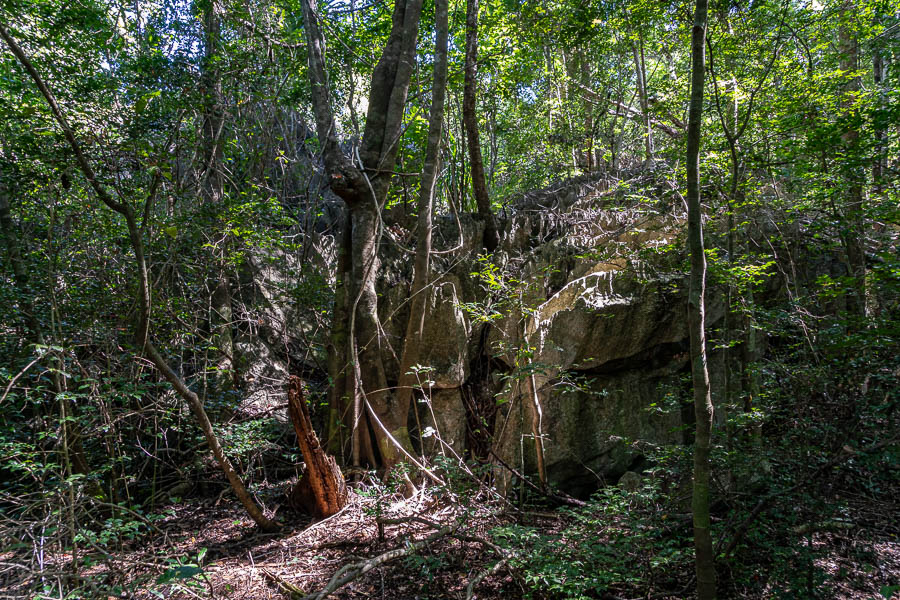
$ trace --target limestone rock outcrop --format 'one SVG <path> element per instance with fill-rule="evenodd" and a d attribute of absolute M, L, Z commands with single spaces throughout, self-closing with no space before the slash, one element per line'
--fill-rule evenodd
<path fill-rule="evenodd" d="M 455 254 L 435 260 L 436 281 L 430 292 L 421 365 L 430 368 L 431 404 L 419 401 L 426 450 L 437 451 L 432 435 L 440 435 L 461 455 L 465 449 L 467 424 L 482 422 L 493 431 L 493 452 L 506 463 L 533 474 L 536 468 L 532 402 L 537 397 L 548 480 L 573 494 L 586 495 L 604 483 L 615 483 L 624 472 L 641 469 L 652 446 L 683 443 L 684 420 L 693 417 L 682 405 L 687 389 L 681 376 L 688 370 L 687 283 L 678 236 L 683 228 L 683 217 L 655 205 L 637 204 L 623 198 L 623 187 L 601 179 L 580 178 L 558 187 L 532 193 L 514 202 L 500 220 L 504 237 L 490 264 L 479 258 L 481 227 L 470 217 L 438 221 L 436 237 L 448 246 L 459 246 Z M 384 329 L 402 333 L 406 317 L 395 304 L 406 299 L 391 273 L 382 275 L 383 316 L 395 315 Z M 711 326 L 724 314 L 723 303 L 710 293 L 707 317 Z M 510 474 L 498 468 L 501 481 Z"/>
<path fill-rule="evenodd" d="M 434 454 L 441 449 L 438 438 L 460 455 L 473 450 L 485 457 L 485 449 L 470 446 L 490 431 L 493 453 L 511 466 L 533 474 L 536 468 L 533 420 L 535 398 L 540 409 L 540 429 L 548 480 L 566 491 L 583 496 L 631 471 L 641 471 L 653 447 L 684 442 L 684 425 L 692 419 L 684 374 L 688 372 L 687 283 L 682 250 L 683 215 L 672 212 L 676 202 L 640 202 L 627 198 L 628 185 L 587 177 L 521 197 L 498 216 L 503 238 L 490 262 L 480 258 L 483 225 L 470 214 L 436 220 L 435 248 L 453 250 L 434 257 L 434 283 L 422 293 L 428 293 L 420 376 L 422 387 L 409 423 L 418 427 L 424 449 Z M 396 244 L 384 242 L 379 257 L 379 314 L 386 340 L 399 356 L 408 317 L 408 294 L 412 262 Z M 258 299 L 271 308 L 273 322 L 292 322 L 268 284 L 256 283 Z M 262 357 L 283 339 L 298 338 L 280 326 L 272 326 L 264 348 L 247 347 L 246 351 Z M 707 323 L 711 328 L 724 314 L 723 302 L 712 289 L 708 295 Z M 283 287 L 291 277 L 267 274 L 263 266 L 257 271 Z M 398 381 L 397 360 L 386 364 L 389 383 Z M 500 481 L 511 481 L 507 470 L 497 467 Z"/>

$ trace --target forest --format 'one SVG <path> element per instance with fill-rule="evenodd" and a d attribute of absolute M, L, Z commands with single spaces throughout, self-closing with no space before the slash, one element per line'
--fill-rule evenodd
<path fill-rule="evenodd" d="M 605 599 L 897 599 L 900 590 L 900 4 L 884 0 L 0 0 L 0 599 Z"/>

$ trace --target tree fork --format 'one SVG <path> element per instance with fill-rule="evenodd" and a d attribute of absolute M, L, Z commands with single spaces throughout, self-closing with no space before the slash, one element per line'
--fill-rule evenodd
<path fill-rule="evenodd" d="M 346 282 L 349 324 L 347 333 L 348 361 L 347 385 L 353 407 L 352 453 L 354 462 L 359 461 L 361 451 L 370 449 L 362 402 L 372 405 L 380 420 L 394 437 L 408 444 L 406 425 L 407 410 L 396 402 L 388 390 L 384 369 L 384 352 L 378 315 L 378 299 L 375 289 L 378 245 L 381 231 L 380 212 L 387 194 L 397 157 L 408 90 L 414 65 L 422 0 L 398 0 L 394 6 L 390 36 L 373 73 L 365 129 L 359 148 L 350 158 L 344 154 L 337 139 L 336 125 L 327 81 L 323 39 L 315 0 L 304 0 L 301 4 L 308 51 L 309 72 L 317 133 L 331 189 L 345 201 L 349 213 L 351 237 L 349 278 Z M 383 453 L 383 463 L 388 467 L 399 458 L 388 439 L 378 428 L 373 427 L 378 447 Z"/>

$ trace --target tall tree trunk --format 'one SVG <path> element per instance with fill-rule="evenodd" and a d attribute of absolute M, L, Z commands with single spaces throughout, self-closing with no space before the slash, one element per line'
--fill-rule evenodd
<path fill-rule="evenodd" d="M 577 115 L 583 118 L 582 124 L 583 130 L 578 132 L 574 147 L 576 158 L 576 166 L 585 172 L 593 172 L 593 135 L 594 131 L 593 116 L 593 105 L 601 101 L 599 95 L 589 92 L 591 88 L 591 66 L 584 49 L 579 47 L 570 54 L 563 54 L 567 77 L 567 94 L 572 110 L 577 110 Z"/>
<path fill-rule="evenodd" d="M 355 461 L 367 446 L 368 429 L 363 420 L 363 413 L 369 416 L 383 464 L 389 468 L 411 449 L 406 423 L 408 408 L 397 404 L 393 395 L 388 391 L 383 356 L 388 346 L 382 341 L 375 284 L 378 267 L 377 252 L 381 229 L 381 211 L 388 192 L 397 157 L 403 117 L 412 71 L 415 65 L 415 54 L 422 0 L 398 0 L 394 7 L 391 32 L 372 77 L 365 129 L 358 154 L 349 158 L 343 154 L 337 139 L 336 123 L 330 101 L 325 65 L 324 47 L 315 0 L 305 0 L 302 4 L 316 127 L 332 189 L 347 204 L 351 226 L 350 278 L 347 285 L 349 307 L 348 362 L 352 367 L 348 373 L 348 387 L 354 407 L 353 452 Z"/>
<path fill-rule="evenodd" d="M 56 121 L 62 129 L 85 178 L 103 204 L 124 218 L 138 271 L 138 285 L 137 300 L 139 315 L 135 338 L 138 351 L 146 355 L 189 406 L 203 432 L 209 446 L 237 496 L 253 520 L 264 530 L 271 531 L 278 529 L 278 524 L 265 516 L 247 491 L 220 445 L 200 399 L 174 371 L 149 338 L 151 298 L 147 263 L 144 251 L 143 236 L 147 221 L 139 227 L 134 209 L 129 202 L 116 200 L 98 180 L 90 164 L 52 93 L 22 50 L 0 22 L 0 35 L 29 74 L 46 100 Z M 145 203 L 145 214 L 149 214 L 149 205 L 155 196 L 159 181 L 158 175 L 150 187 Z"/>
<path fill-rule="evenodd" d="M 218 217 L 224 208 L 224 182 L 223 155 L 224 103 L 220 68 L 221 18 L 224 13 L 223 0 L 207 0 L 203 2 L 204 53 L 201 77 L 204 111 L 201 135 L 203 161 L 200 172 L 200 191 L 204 202 L 214 206 Z M 225 259 L 229 239 L 219 234 L 221 245 L 214 249 L 214 268 L 209 320 L 215 358 L 215 374 L 212 389 L 217 393 L 227 393 L 235 387 L 234 350 L 232 330 L 232 298 L 230 280 Z"/>
<path fill-rule="evenodd" d="M 645 158 L 649 160 L 653 158 L 653 143 L 650 112 L 649 114 L 649 107 L 648 94 L 646 84 L 646 74 L 644 61 L 643 40 L 641 35 L 638 42 L 632 42 L 632 49 L 636 75 L 637 87 L 640 109 L 643 116 L 645 151 Z"/>
<path fill-rule="evenodd" d="M 339 234 L 333 312 L 333 319 L 327 351 L 328 376 L 330 382 L 328 396 L 329 415 L 326 447 L 331 453 L 344 455 L 345 447 L 345 432 L 353 428 L 352 414 L 349 410 L 347 381 L 349 364 L 347 360 L 349 312 L 347 286 L 350 275 L 351 229 L 349 215 L 345 212 Z M 358 461 L 353 462 L 358 467 Z"/>
<path fill-rule="evenodd" d="M 841 104 L 845 112 L 844 117 L 850 123 L 842 135 L 844 147 L 844 156 L 841 162 L 847 182 L 845 207 L 843 213 L 845 222 L 841 224 L 842 238 L 848 262 L 850 273 L 854 280 L 854 289 L 849 298 L 848 305 L 851 315 L 860 319 L 866 316 L 866 302 L 864 232 L 863 186 L 865 179 L 860 156 L 859 132 L 852 122 L 851 112 L 860 88 L 860 78 L 854 74 L 846 83 Z M 859 44 L 852 27 L 854 18 L 853 13 L 853 1 L 849 0 L 842 10 L 841 18 L 842 22 L 839 33 L 840 69 L 845 72 L 854 72 L 858 67 Z"/>
<path fill-rule="evenodd" d="M 698 600 L 710 600 L 716 598 L 716 574 L 710 527 L 710 438 L 714 415 L 707 365 L 705 326 L 705 298 L 706 266 L 702 228 L 700 172 L 700 150 L 705 78 L 705 44 L 708 4 L 707 0 L 696 0 L 692 33 L 692 69 L 689 120 L 687 134 L 687 160 L 688 249 L 690 256 L 690 282 L 688 314 L 695 420 L 695 428 L 692 506 Z"/>
<path fill-rule="evenodd" d="M 463 120 L 465 125 L 470 157 L 473 190 L 479 214 L 485 225 L 483 245 L 488 252 L 493 252 L 499 244 L 499 236 L 486 185 L 476 110 L 477 78 L 477 52 L 479 0 L 467 0 L 465 61 L 463 112 Z"/>
<path fill-rule="evenodd" d="M 428 136 L 417 207 L 418 225 L 414 276 L 411 288 L 411 305 L 400 365 L 400 375 L 396 393 L 398 406 L 409 406 L 413 396 L 413 388 L 417 382 L 416 375 L 410 371 L 417 363 L 421 354 L 421 341 L 427 304 L 428 293 L 426 287 L 430 274 L 430 257 L 432 245 L 432 221 L 433 203 L 439 165 L 448 68 L 448 0 L 435 0 L 435 17 L 436 39 L 433 81 Z"/>
<path fill-rule="evenodd" d="M 872 163 L 872 172 L 873 186 L 876 193 L 883 193 L 884 186 L 882 179 L 886 164 L 886 119 L 882 117 L 876 122 L 875 131 L 875 140 L 874 155 Z M 877 104 L 879 111 L 884 111 L 886 107 L 886 101 L 885 77 L 886 73 L 883 49 L 879 45 L 881 41 L 875 40 L 872 51 L 872 64 L 874 91 L 878 96 Z M 881 21 L 880 13 L 876 18 Z"/>
<path fill-rule="evenodd" d="M 586 138 L 584 141 L 585 167 L 587 172 L 594 172 L 595 166 L 594 151 L 595 153 L 594 142 L 595 133 L 594 128 L 594 102 L 583 102 L 585 124 L 584 125 Z M 590 88 L 592 86 L 591 77 L 591 65 L 583 50 L 581 53 L 581 76 L 583 85 Z"/>

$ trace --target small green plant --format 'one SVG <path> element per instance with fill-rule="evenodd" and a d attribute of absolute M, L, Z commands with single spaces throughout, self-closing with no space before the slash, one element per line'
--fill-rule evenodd
<path fill-rule="evenodd" d="M 202 565 L 208 549 L 203 546 L 194 557 L 182 557 L 169 560 L 170 567 L 156 579 L 154 587 L 148 590 L 154 595 L 160 598 L 165 598 L 171 596 L 173 591 L 184 590 L 195 593 L 204 592 L 207 586 L 212 593 L 212 584 Z M 156 590 L 155 586 L 163 586 Z M 168 589 L 168 593 L 163 591 Z"/>
<path fill-rule="evenodd" d="M 554 597 L 569 600 L 584 600 L 598 597 L 611 590 L 638 585 L 649 577 L 655 578 L 683 571 L 692 559 L 690 540 L 684 534 L 684 528 L 671 529 L 671 512 L 660 508 L 668 502 L 657 478 L 645 478 L 638 489 L 630 491 L 608 486 L 597 493 L 584 508 L 563 511 L 567 523 L 559 532 L 547 533 L 535 527 L 516 524 L 503 526 L 492 531 L 494 541 L 512 554 L 511 566 L 520 573 L 527 587 L 526 598 Z"/>

